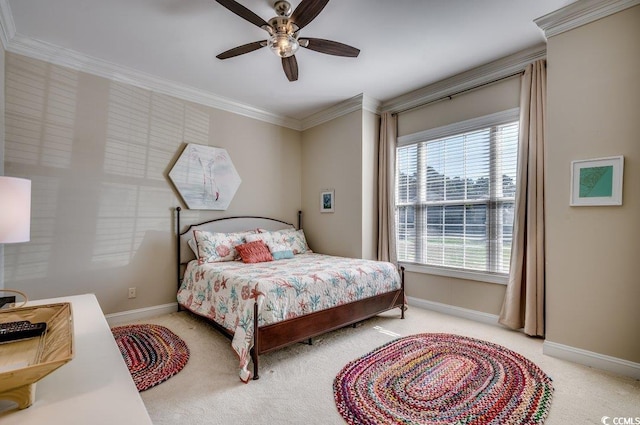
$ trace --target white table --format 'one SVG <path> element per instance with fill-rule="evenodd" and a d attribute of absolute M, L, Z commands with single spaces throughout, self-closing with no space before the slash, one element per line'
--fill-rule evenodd
<path fill-rule="evenodd" d="M 143 425 L 152 423 L 113 337 L 96 297 L 91 294 L 32 301 L 27 304 L 32 305 L 71 302 L 74 327 L 75 356 L 72 360 L 38 382 L 35 391 L 35 401 L 33 405 L 23 410 L 0 411 L 0 421 L 1 425 L 19 424 L 112 425 L 123 425 L 128 424 Z"/>

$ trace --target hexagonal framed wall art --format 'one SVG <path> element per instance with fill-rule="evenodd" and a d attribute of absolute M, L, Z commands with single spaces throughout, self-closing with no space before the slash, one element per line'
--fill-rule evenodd
<path fill-rule="evenodd" d="M 240 185 L 241 180 L 226 149 L 194 144 L 187 144 L 180 156 L 168 174 L 170 179 L 189 209 L 212 210 L 226 210 Z"/>

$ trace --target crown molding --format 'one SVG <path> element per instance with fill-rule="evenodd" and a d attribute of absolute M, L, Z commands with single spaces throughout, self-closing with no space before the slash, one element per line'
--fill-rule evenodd
<path fill-rule="evenodd" d="M 307 129 L 360 109 L 378 114 L 382 111 L 397 113 L 512 75 L 521 71 L 531 62 L 546 57 L 546 46 L 536 46 L 465 72 L 456 75 L 382 103 L 363 94 L 354 97 L 301 120 L 283 116 L 188 86 L 138 71 L 38 40 L 29 38 L 17 33 L 8 0 L 0 0 L 0 40 L 7 51 L 19 54 L 135 86 L 218 109 L 299 131 Z M 640 4 L 640 0 L 581 0 L 535 20 L 547 38 Z"/>
<path fill-rule="evenodd" d="M 7 0 L 0 0 L 0 41 L 6 51 L 10 41 L 14 36 L 16 32 L 13 17 L 10 6 Z"/>
<path fill-rule="evenodd" d="M 5 14 L 2 6 L 9 4 L 4 0 L 0 0 L 0 26 L 4 29 L 0 33 L 0 38 L 5 34 L 11 34 L 4 46 L 7 51 L 105 78 L 110 80 L 124 83 L 163 94 L 277 125 L 301 131 L 331 120 L 354 111 L 362 109 L 380 114 L 380 102 L 363 94 L 354 97 L 310 116 L 303 121 L 269 112 L 264 110 L 188 86 L 125 67 L 36 39 L 29 38 L 15 32 L 11 13 Z M 13 29 L 12 33 L 5 28 Z"/>
<path fill-rule="evenodd" d="M 125 67 L 38 40 L 29 38 L 17 33 L 9 42 L 8 51 L 109 79 L 114 81 L 121 82 L 203 105 L 212 107 L 273 124 L 297 130 L 301 129 L 301 121 L 279 115 L 244 104 L 188 86 Z"/>
<path fill-rule="evenodd" d="M 363 110 L 374 113 L 375 114 L 381 114 L 381 102 L 378 100 L 374 98 L 364 95 L 363 96 Z"/>
<path fill-rule="evenodd" d="M 8 0 L 0 0 L 0 40 L 7 51 L 108 79 L 128 84 L 145 89 L 262 121 L 300 131 L 304 130 L 357 110 L 362 109 L 380 114 L 380 101 L 361 94 L 310 116 L 303 120 L 283 116 L 188 86 L 129 68 L 39 40 L 27 37 L 17 33 Z"/>
<path fill-rule="evenodd" d="M 172 81 L 161 78 L 68 49 L 63 48 L 43 41 L 27 37 L 15 32 L 12 15 L 7 0 L 0 0 L 0 38 L 6 51 L 45 61 L 57 65 L 88 73 L 114 81 L 120 82 L 203 105 L 211 107 L 299 131 L 303 128 L 300 120 L 276 114 L 245 104 Z"/>
<path fill-rule="evenodd" d="M 562 8 L 534 20 L 536 24 L 544 33 L 546 38 L 554 36 L 613 14 L 634 6 L 640 4 L 640 0 L 581 0 L 570 4 Z"/>
<path fill-rule="evenodd" d="M 302 121 L 302 130 L 306 130 L 352 112 L 360 110 L 364 110 L 378 114 L 380 114 L 380 101 L 360 93 L 359 95 L 353 97 L 328 108 L 317 113 L 311 115 Z"/>
<path fill-rule="evenodd" d="M 547 39 L 554 36 L 600 19 L 640 4 L 640 0 L 581 0 L 576 2 L 534 20 L 534 21 L 543 32 Z"/>
<path fill-rule="evenodd" d="M 453 76 L 382 103 L 381 109 L 386 112 L 397 113 L 421 106 L 430 102 L 501 79 L 505 78 L 523 71 L 527 65 L 535 61 L 546 57 L 546 45 L 538 45 L 459 74 Z"/>

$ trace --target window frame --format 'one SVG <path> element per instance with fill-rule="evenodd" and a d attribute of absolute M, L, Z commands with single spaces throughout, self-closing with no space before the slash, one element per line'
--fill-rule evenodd
<path fill-rule="evenodd" d="M 511 123 L 519 120 L 520 108 L 513 108 L 507 110 L 438 127 L 398 137 L 396 149 L 405 146 L 448 137 L 479 130 L 489 127 L 493 127 Z M 440 276 L 507 285 L 509 277 L 508 273 L 503 273 L 430 265 L 403 261 L 399 261 L 400 265 L 404 267 L 406 271 Z M 394 205 L 396 213 L 396 225 L 397 219 L 398 206 L 394 198 Z M 398 231 L 396 227 L 396 244 L 398 240 Z"/>

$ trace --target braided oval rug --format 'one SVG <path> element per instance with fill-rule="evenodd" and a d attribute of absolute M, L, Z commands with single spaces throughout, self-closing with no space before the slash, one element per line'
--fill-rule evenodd
<path fill-rule="evenodd" d="M 119 349 L 133 379 L 138 391 L 143 391 L 163 382 L 183 369 L 189 358 L 189 349 L 183 340 L 166 327 L 150 324 L 140 324 L 115 327 L 111 329 Z"/>
<path fill-rule="evenodd" d="M 497 344 L 458 335 L 424 333 L 397 339 L 347 364 L 336 377 L 333 384 L 335 402 L 340 413 L 349 424 L 542 424 L 548 413 L 553 392 L 551 379 L 536 365 L 519 354 Z"/>

